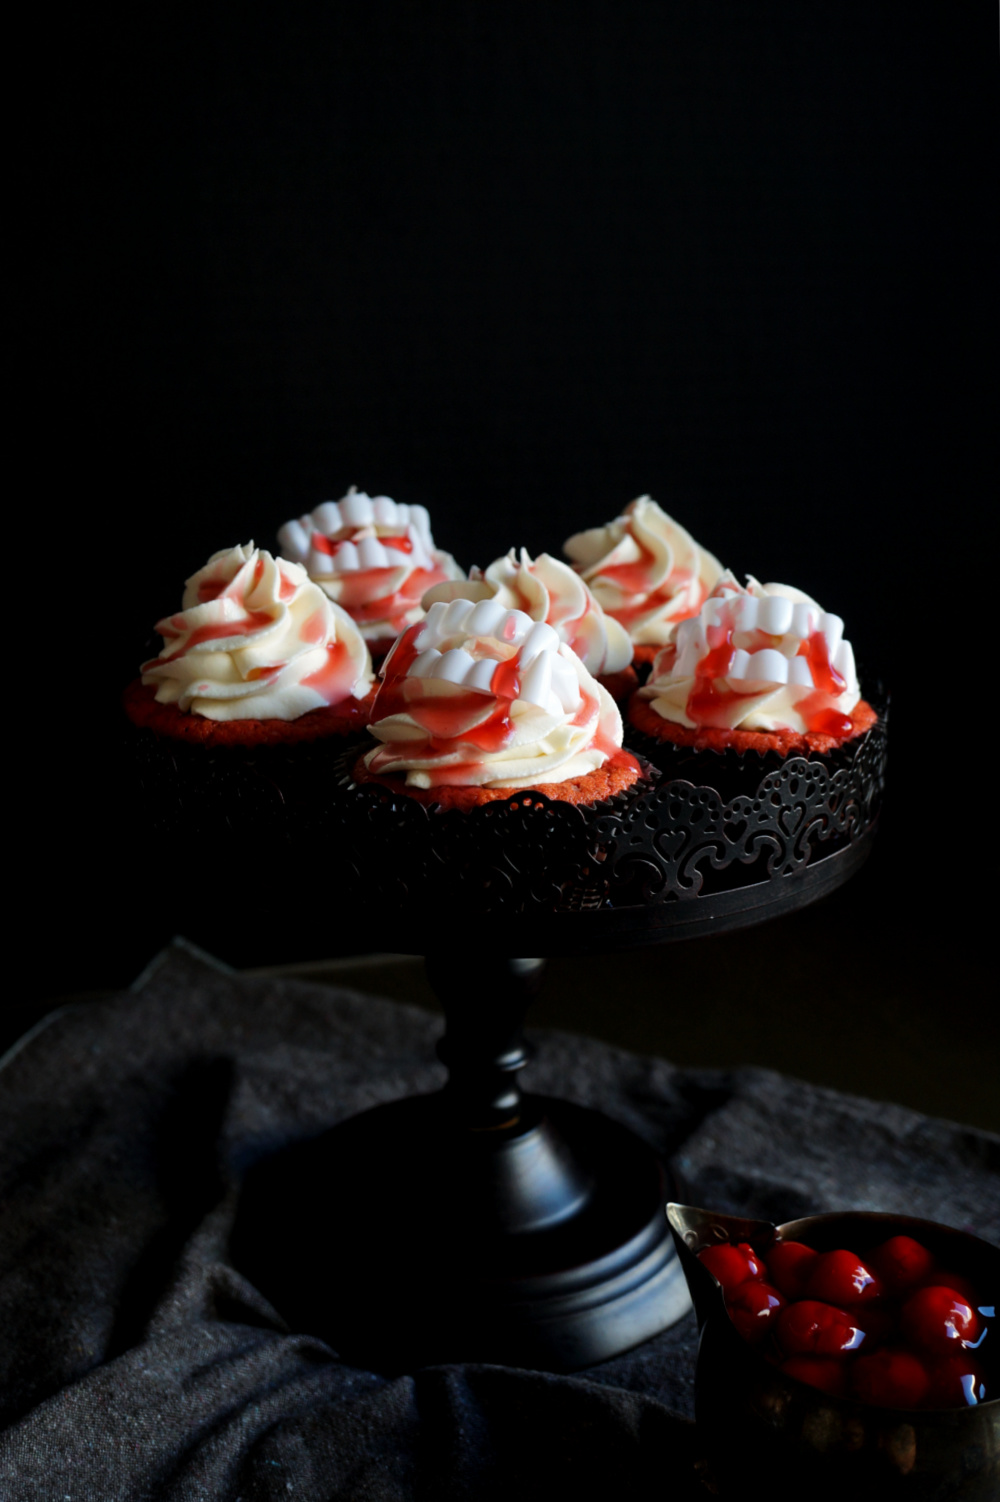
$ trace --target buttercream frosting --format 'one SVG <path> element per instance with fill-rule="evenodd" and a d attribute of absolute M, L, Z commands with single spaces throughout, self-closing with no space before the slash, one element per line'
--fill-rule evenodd
<path fill-rule="evenodd" d="M 156 699 L 212 720 L 265 719 L 293 720 L 315 709 L 367 695 L 373 683 L 372 661 L 360 632 L 348 614 L 315 585 L 302 567 L 257 548 L 251 543 L 215 553 L 206 565 L 187 580 L 180 611 L 159 621 L 155 629 L 165 639 L 160 654 L 142 666 L 142 683 L 156 687 Z"/>
<path fill-rule="evenodd" d="M 679 621 L 696 614 L 723 571 L 721 564 L 646 494 L 632 501 L 621 515 L 605 526 L 576 533 L 565 542 L 564 550 L 605 611 L 623 625 L 636 645 L 667 645 Z"/>
<path fill-rule="evenodd" d="M 490 597 L 477 602 L 464 599 L 433 603 L 424 619 L 399 638 L 386 660 L 368 728 L 381 744 L 364 758 L 372 775 L 404 774 L 407 784 L 421 789 L 446 784 L 510 789 L 563 781 L 592 772 L 615 754 L 622 744 L 622 721 L 613 700 L 553 627 Z"/>
<path fill-rule="evenodd" d="M 349 612 L 368 641 L 391 638 L 423 617 L 420 599 L 428 588 L 442 580 L 462 577 L 462 572 L 451 555 L 435 547 L 427 509 L 420 505 L 398 504 L 387 496 L 372 497 L 352 487 L 340 501 L 325 501 L 310 513 L 283 525 L 277 533 L 282 555 L 301 565 L 329 597 Z"/>
<path fill-rule="evenodd" d="M 626 668 L 632 661 L 632 645 L 627 632 L 619 622 L 606 614 L 583 579 L 564 563 L 544 553 L 533 560 L 525 549 L 513 550 L 495 561 L 484 571 L 473 566 L 468 580 L 449 581 L 432 587 L 423 597 L 422 606 L 428 610 L 432 604 L 461 598 L 472 601 L 493 600 L 508 610 L 519 610 L 537 622 L 546 622 L 580 658 L 591 674 L 610 674 Z"/>
<path fill-rule="evenodd" d="M 656 656 L 649 681 L 639 693 L 661 717 L 687 727 L 711 726 L 730 729 L 811 731 L 848 736 L 852 727 L 848 717 L 861 698 L 851 643 L 843 637 L 844 622 L 797 589 L 778 584 L 762 585 L 750 575 L 744 589 L 729 571 L 723 574 L 697 616 L 678 624 L 674 642 Z"/>

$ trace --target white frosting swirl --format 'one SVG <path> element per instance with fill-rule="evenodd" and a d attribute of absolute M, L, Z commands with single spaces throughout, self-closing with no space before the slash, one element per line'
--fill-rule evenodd
<path fill-rule="evenodd" d="M 563 548 L 606 612 L 623 625 L 636 645 L 667 645 L 679 621 L 695 614 L 723 571 L 721 565 L 646 494 L 629 503 L 622 515 L 603 527 L 586 530 L 568 538 Z"/>
<path fill-rule="evenodd" d="M 373 682 L 371 659 L 358 628 L 346 612 L 326 597 L 301 567 L 255 548 L 253 542 L 217 553 L 186 582 L 181 611 L 160 621 L 155 628 L 165 641 L 159 656 L 142 665 L 142 683 L 156 686 L 156 699 L 213 720 L 265 719 L 294 720 L 312 710 L 367 695 Z"/>
<path fill-rule="evenodd" d="M 421 603 L 426 610 L 433 604 L 461 598 L 473 601 L 493 599 L 506 609 L 517 609 L 537 622 L 546 621 L 583 661 L 590 674 L 610 674 L 626 668 L 632 661 L 632 646 L 627 632 L 614 618 L 607 616 L 586 584 L 568 565 L 544 553 L 534 560 L 522 547 L 519 559 L 514 548 L 483 571 L 473 566 L 468 580 L 451 581 L 436 585 L 425 594 Z"/>
<path fill-rule="evenodd" d="M 420 788 L 447 785 L 517 788 L 567 780 L 596 770 L 622 746 L 622 724 L 616 705 L 552 627 L 491 598 L 476 602 L 463 599 L 432 604 L 424 622 L 411 628 L 397 642 L 386 661 L 369 728 L 382 744 L 366 756 L 366 766 L 376 775 L 405 773 L 407 784 Z"/>
<path fill-rule="evenodd" d="M 367 640 L 392 638 L 424 616 L 419 599 L 429 587 L 443 580 L 462 577 L 462 572 L 451 555 L 434 547 L 428 512 L 423 506 L 398 504 L 386 496 L 371 497 L 352 486 L 340 501 L 325 501 L 310 513 L 283 525 L 277 533 L 282 555 L 304 566 L 310 578 L 355 619 Z"/>
<path fill-rule="evenodd" d="M 639 693 L 661 717 L 687 727 L 708 726 L 754 730 L 818 731 L 835 735 L 850 733 L 844 722 L 861 698 L 851 644 L 843 638 L 844 623 L 800 591 L 780 584 L 761 585 L 749 575 L 745 590 L 727 570 L 697 616 L 678 625 L 674 642 L 657 654 L 649 681 Z"/>

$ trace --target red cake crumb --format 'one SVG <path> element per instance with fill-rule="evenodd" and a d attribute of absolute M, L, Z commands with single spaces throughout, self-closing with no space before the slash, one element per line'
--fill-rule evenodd
<path fill-rule="evenodd" d="M 866 701 L 860 700 L 848 716 L 852 725 L 851 734 L 841 738 L 818 732 L 798 732 L 790 730 L 749 730 L 714 727 L 687 727 L 661 717 L 647 700 L 635 693 L 629 703 L 627 718 L 632 725 L 652 738 L 699 750 L 723 751 L 730 747 L 738 752 L 755 751 L 761 753 L 775 751 L 782 755 L 828 752 L 868 731 L 876 723 L 877 714 Z"/>
<path fill-rule="evenodd" d="M 631 787 L 642 774 L 638 760 L 627 751 L 620 750 L 599 768 L 585 775 L 556 783 L 543 783 L 530 788 L 506 789 L 466 786 L 441 785 L 428 789 L 407 786 L 403 778 L 389 775 L 375 777 L 371 775 L 360 756 L 353 769 L 354 780 L 360 785 L 378 784 L 396 792 L 401 792 L 426 805 L 437 805 L 446 810 L 455 808 L 466 812 L 478 806 L 496 801 L 522 797 L 530 801 L 531 793 L 540 793 L 549 799 L 582 805 L 591 805 L 609 799 Z"/>
<path fill-rule="evenodd" d="M 375 689 L 363 700 L 348 699 L 334 705 L 315 709 L 291 721 L 276 719 L 247 719 L 215 721 L 198 714 L 183 711 L 175 704 L 163 704 L 156 702 L 154 685 L 144 685 L 136 678 L 123 692 L 123 708 L 135 726 L 190 744 L 248 746 L 286 745 L 360 731 L 367 724 Z"/>
<path fill-rule="evenodd" d="M 662 644 L 633 644 L 633 662 L 639 664 L 652 664 L 658 654 L 662 649 Z"/>
<path fill-rule="evenodd" d="M 598 675 L 597 680 L 608 692 L 615 701 L 620 704 L 625 702 L 629 696 L 638 686 L 638 677 L 634 668 L 630 666 L 616 672 Z"/>

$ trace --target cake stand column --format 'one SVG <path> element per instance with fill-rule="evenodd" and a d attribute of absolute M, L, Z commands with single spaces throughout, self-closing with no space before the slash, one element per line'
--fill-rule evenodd
<path fill-rule="evenodd" d="M 485 975 L 453 955 L 442 953 L 425 956 L 427 977 L 445 1012 L 448 1028 L 436 1047 L 439 1057 L 449 1070 L 446 1097 L 458 1123 L 473 1131 L 496 1131 L 518 1125 L 523 1104 L 517 1077 L 530 1058 L 523 1034 L 524 1016 L 543 979 L 544 958 L 499 958 L 488 961 Z"/>
<path fill-rule="evenodd" d="M 518 1077 L 530 1057 L 523 1033 L 524 1015 L 542 980 L 545 962 L 542 958 L 497 957 L 491 961 L 486 975 L 471 982 L 469 962 L 450 953 L 426 956 L 427 975 L 446 1013 L 446 1031 L 436 1048 L 450 1075 L 441 1098 L 445 1123 L 444 1160 L 451 1159 L 453 1178 L 461 1184 L 466 1207 L 466 1230 L 487 1248 L 493 1246 L 497 1237 L 549 1228 L 582 1211 L 594 1188 L 592 1174 L 580 1163 L 539 1099 L 521 1094 Z"/>

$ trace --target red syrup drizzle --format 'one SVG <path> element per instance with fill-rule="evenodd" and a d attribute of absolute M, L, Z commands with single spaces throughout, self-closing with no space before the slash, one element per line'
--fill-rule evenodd
<path fill-rule="evenodd" d="M 191 633 L 186 642 L 173 653 L 155 658 L 142 665 L 141 672 L 175 660 L 205 641 L 222 640 L 245 635 L 272 624 L 273 618 L 268 610 L 250 611 L 238 620 L 202 626 Z M 184 629 L 182 616 L 175 616 L 168 622 L 159 623 L 156 630 L 167 641 L 181 635 Z"/>
<path fill-rule="evenodd" d="M 353 537 L 333 539 L 315 531 L 310 537 L 310 545 L 316 551 L 332 557 L 338 553 L 346 543 L 356 541 Z M 412 539 L 407 535 L 399 535 L 379 536 L 377 539 L 382 546 L 410 554 L 413 549 Z"/>
<path fill-rule="evenodd" d="M 320 642 L 324 637 L 326 629 L 326 612 L 321 608 L 310 614 L 301 627 L 299 633 L 300 638 L 304 643 L 313 644 Z"/>
<path fill-rule="evenodd" d="M 419 622 L 404 633 L 383 666 L 383 681 L 374 698 L 370 718 L 373 723 L 395 714 L 407 714 L 428 733 L 424 742 L 408 743 L 407 752 L 420 760 L 447 755 L 461 743 L 484 752 L 495 752 L 508 743 L 514 730 L 509 716 L 512 700 L 516 695 L 516 659 L 498 663 L 491 681 L 491 694 L 471 689 L 455 694 L 428 695 L 426 679 L 406 677 L 418 653 L 415 643 L 423 627 Z M 374 775 L 399 755 L 398 745 L 379 746 L 369 765 Z M 467 780 L 473 762 L 444 768 L 442 780 L 457 784 Z M 491 695 L 495 696 L 492 711 L 488 707 Z"/>
<path fill-rule="evenodd" d="M 337 640 L 327 646 L 326 660 L 318 670 L 301 680 L 302 686 L 316 690 L 330 706 L 349 696 L 354 681 L 351 670 L 349 649 L 345 641 Z"/>
<path fill-rule="evenodd" d="M 391 623 L 419 603 L 422 596 L 431 586 L 444 580 L 446 576 L 444 568 L 414 569 L 396 591 L 369 599 L 364 596 L 383 587 L 382 576 L 398 571 L 394 568 L 360 571 L 338 576 L 341 592 L 339 602 L 359 624 L 385 620 Z"/>
<path fill-rule="evenodd" d="M 678 594 L 690 584 L 693 577 L 690 570 L 677 570 L 670 575 L 663 585 L 642 597 L 638 602 L 615 607 L 610 613 L 627 629 L 639 618 L 660 607 L 670 604 Z M 708 595 L 708 589 L 699 580 L 692 598 L 680 613 L 672 617 L 675 622 L 697 614 Z"/>
<path fill-rule="evenodd" d="M 510 742 L 514 729 L 510 715 L 511 705 L 520 692 L 518 656 L 498 662 L 491 679 L 491 691 L 468 690 L 454 694 L 428 695 L 424 679 L 406 677 L 418 653 L 415 643 L 423 627 L 422 622 L 410 627 L 399 639 L 382 668 L 383 679 L 372 705 L 369 722 L 373 724 L 394 714 L 407 714 L 428 733 L 424 741 L 406 743 L 407 756 L 420 761 L 449 755 L 464 747 L 494 754 Z M 470 784 L 481 765 L 481 758 L 471 757 L 466 761 L 423 769 L 434 783 L 457 786 Z M 399 756 L 399 746 L 391 743 L 378 746 L 368 765 L 374 777 Z M 583 692 L 582 702 L 571 723 L 583 724 L 600 709 L 597 700 Z M 600 733 L 592 743 L 612 758 L 620 748 Z M 513 635 L 517 623 L 509 620 L 504 630 Z M 483 714 L 490 696 L 494 698 L 493 709 Z"/>
<path fill-rule="evenodd" d="M 750 703 L 761 696 L 758 692 L 742 693 L 723 682 L 735 655 L 732 639 L 734 629 L 719 625 L 706 628 L 709 650 L 698 663 L 693 687 L 686 704 L 686 715 L 697 726 L 729 728 L 731 706 L 740 701 Z M 817 630 L 801 643 L 797 655 L 807 658 L 815 690 L 794 705 L 807 733 L 820 733 L 841 739 L 852 735 L 853 723 L 849 717 L 829 707 L 829 699 L 844 693 L 846 682 L 831 664 L 826 638 Z M 775 646 L 778 639 L 760 631 L 754 631 L 746 650 L 753 652 L 767 646 Z M 672 657 L 661 664 L 661 670 L 667 673 L 676 657 L 676 647 Z"/>
<path fill-rule="evenodd" d="M 228 591 L 239 576 L 239 571 L 234 577 L 228 580 L 223 576 L 213 576 L 202 581 L 198 587 L 198 603 L 202 604 L 211 602 L 223 595 Z M 250 588 L 252 590 L 260 581 L 265 566 L 263 558 L 258 555 Z M 280 575 L 282 582 L 287 582 L 284 575 Z M 290 587 L 294 591 L 294 584 Z"/>
<path fill-rule="evenodd" d="M 648 586 L 648 577 L 656 562 L 653 552 L 635 539 L 643 556 L 634 562 L 607 566 L 599 569 L 600 576 L 612 582 L 626 595 L 640 597 L 635 603 L 624 603 L 608 611 L 627 629 L 640 617 L 671 602 L 677 594 L 688 588 L 694 578 L 692 569 L 674 568 L 661 585 L 651 591 Z M 675 619 L 685 619 L 698 613 L 708 594 L 708 590 L 702 581 L 697 581 L 695 594 L 687 607 Z"/>
<path fill-rule="evenodd" d="M 821 632 L 814 632 L 800 645 L 798 655 L 807 658 L 816 691 L 796 705 L 807 730 L 846 739 L 852 732 L 853 726 L 850 718 L 831 708 L 825 701 L 830 697 L 838 697 L 846 690 L 845 680 L 831 664 L 827 641 Z"/>
<path fill-rule="evenodd" d="M 708 653 L 698 662 L 694 685 L 689 695 L 686 707 L 687 717 L 697 725 L 728 725 L 730 707 L 739 702 L 752 702 L 759 694 L 742 694 L 732 689 L 723 681 L 732 664 L 735 653 L 732 628 L 721 625 L 707 627 Z"/>

